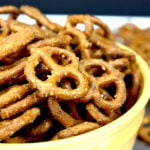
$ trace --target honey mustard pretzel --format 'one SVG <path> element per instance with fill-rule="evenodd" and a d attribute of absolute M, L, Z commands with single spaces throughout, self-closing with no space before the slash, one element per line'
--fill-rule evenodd
<path fill-rule="evenodd" d="M 59 102 L 53 98 L 49 98 L 48 102 L 48 106 L 53 117 L 59 122 L 60 122 L 60 124 L 67 128 L 68 127 L 78 124 L 80 121 L 75 119 L 70 115 L 63 110 L 59 104 Z"/>
<path fill-rule="evenodd" d="M 77 72 L 78 64 L 78 60 L 73 53 L 70 52 L 56 47 L 42 47 L 44 48 L 35 49 L 36 52 L 32 52 L 34 53 L 29 57 L 28 62 L 25 67 L 25 73 L 28 81 L 32 83 L 34 87 L 38 89 L 44 97 L 45 96 L 55 96 L 58 98 L 66 100 L 75 99 L 81 97 L 86 94 L 86 93 L 88 89 L 88 82 L 84 76 L 78 70 Z M 35 68 L 39 63 L 41 59 L 43 62 L 48 68 L 52 73 L 52 75 L 48 77 L 49 78 L 45 81 L 42 81 L 36 77 L 35 72 Z M 57 83 L 63 78 L 64 78 L 67 77 L 72 78 L 78 82 L 77 88 L 75 89 L 64 89 L 57 86 Z M 52 55 L 56 54 L 54 55 L 60 55 L 69 59 L 70 63 L 67 65 L 63 66 L 58 64 L 52 59 Z"/>
<path fill-rule="evenodd" d="M 79 53 L 78 55 L 79 52 L 81 56 L 80 55 L 81 59 L 85 59 L 90 57 L 89 54 L 89 49 L 91 45 L 90 42 L 89 43 L 85 35 L 86 34 L 84 34 L 79 30 L 75 28 L 70 28 L 72 27 L 68 28 L 58 33 L 61 35 L 69 35 L 73 38 L 72 39 L 70 42 L 70 47 L 71 51 L 73 51 L 78 57 Z"/>
<path fill-rule="evenodd" d="M 85 60 L 81 61 L 80 66 L 80 68 L 81 72 L 85 74 L 90 81 L 90 89 L 87 94 L 82 100 L 84 101 L 88 101 L 92 99 L 94 100 L 94 102 L 98 107 L 106 109 L 117 109 L 123 105 L 126 99 L 126 89 L 125 84 L 123 79 L 123 75 L 121 74 L 110 65 L 104 61 L 102 60 L 92 59 L 88 59 L 90 60 Z M 115 94 L 111 100 L 108 100 L 104 98 L 99 89 L 102 88 L 107 88 L 112 85 L 114 86 L 116 86 L 112 88 L 116 88 Z M 97 74 L 95 78 L 94 74 L 89 74 L 91 73 L 87 70 L 93 67 L 99 67 L 100 72 L 99 72 L 97 77 Z"/>
<path fill-rule="evenodd" d="M 101 34 L 105 37 L 109 38 L 111 37 L 111 33 L 107 25 L 104 23 L 98 18 L 93 16 L 87 15 L 71 15 L 67 17 L 67 21 L 65 26 L 68 28 L 73 27 L 74 27 L 79 23 L 83 23 L 85 26 L 84 32 L 88 37 L 91 36 L 92 32 L 95 32 L 93 31 L 97 30 L 96 32 Z M 94 25 L 96 25 L 99 27 L 96 29 L 94 29 Z"/>
<path fill-rule="evenodd" d="M 10 5 L 4 5 L 6 6 L 1 6 L 0 9 L 0 14 L 9 14 L 8 20 L 9 19 L 16 19 L 17 18 L 19 14 L 19 10 L 16 6 Z"/>
<path fill-rule="evenodd" d="M 44 25 L 45 26 L 49 29 L 55 32 L 57 32 L 61 30 L 62 28 L 62 26 L 49 20 L 43 13 L 42 14 L 40 10 L 34 7 L 26 5 L 22 5 L 24 6 L 21 6 L 20 11 L 24 13 L 30 17 L 36 20 L 40 25 Z"/>
<path fill-rule="evenodd" d="M 61 130 L 50 140 L 56 140 L 70 137 L 82 134 L 92 130 L 95 129 L 99 128 L 100 126 L 99 124 L 92 122 L 85 122 L 78 124 L 74 126 L 70 127 L 66 129 Z"/>
<path fill-rule="evenodd" d="M 17 131 L 28 124 L 32 123 L 40 114 L 40 110 L 37 108 L 34 108 L 30 109 L 25 112 L 21 115 L 14 119 L 7 120 L 7 125 L 4 125 L 2 129 L 1 125 L 3 122 L 4 121 L 0 122 L 0 141 L 5 139 L 12 135 Z"/>

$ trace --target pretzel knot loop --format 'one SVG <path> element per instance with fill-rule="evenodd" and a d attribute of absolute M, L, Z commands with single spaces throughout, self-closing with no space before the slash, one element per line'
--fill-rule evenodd
<path fill-rule="evenodd" d="M 32 55 L 29 57 L 28 62 L 25 67 L 25 74 L 27 78 L 28 81 L 32 83 L 33 86 L 38 89 L 41 95 L 45 97 L 50 96 L 55 96 L 63 100 L 67 100 L 80 98 L 86 94 L 88 90 L 88 81 L 84 75 L 78 71 L 78 68 L 79 62 L 76 56 L 72 53 L 64 49 L 54 47 L 50 47 L 46 46 L 48 47 L 38 48 L 32 49 Z M 36 68 L 41 62 L 44 63 L 49 71 L 50 71 L 50 75 L 48 75 L 47 79 L 43 81 L 36 76 Z M 75 86 L 71 89 L 66 89 L 62 88 L 59 84 L 63 78 L 69 78 L 75 81 Z M 62 59 L 65 58 L 64 60 L 60 60 L 58 59 Z M 67 63 L 66 61 L 67 58 Z"/>

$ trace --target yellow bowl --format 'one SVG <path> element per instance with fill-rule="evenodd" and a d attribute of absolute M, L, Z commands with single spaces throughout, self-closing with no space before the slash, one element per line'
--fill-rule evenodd
<path fill-rule="evenodd" d="M 134 106 L 127 112 L 123 115 L 114 121 L 105 126 L 90 132 L 77 136 L 65 139 L 55 141 L 43 142 L 36 143 L 18 144 L 9 144 L 1 143 L 0 145 L 0 149 L 3 150 L 11 150 L 9 149 L 16 150 L 78 150 L 82 149 L 89 150 L 130 150 L 132 149 L 136 139 L 138 130 L 141 124 L 143 117 L 144 117 L 145 107 L 150 97 L 149 91 L 150 85 L 150 71 L 148 66 L 144 60 L 137 54 L 131 50 L 128 51 L 132 51 L 136 56 L 137 61 L 139 68 L 140 68 L 143 79 L 142 87 L 139 98 L 138 99 Z M 122 47 L 127 48 L 124 46 L 119 44 L 121 48 Z"/>

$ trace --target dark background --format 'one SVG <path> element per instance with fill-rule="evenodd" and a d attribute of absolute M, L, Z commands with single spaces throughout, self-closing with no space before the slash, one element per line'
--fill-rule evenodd
<path fill-rule="evenodd" d="M 9 5 L 9 4 L 18 6 L 25 4 L 31 5 L 39 8 L 42 12 L 52 14 L 72 14 L 79 13 L 77 14 L 86 13 L 96 15 L 121 15 L 128 16 L 126 15 L 133 16 L 150 16 L 150 0 L 0 0 L 0 5 Z"/>

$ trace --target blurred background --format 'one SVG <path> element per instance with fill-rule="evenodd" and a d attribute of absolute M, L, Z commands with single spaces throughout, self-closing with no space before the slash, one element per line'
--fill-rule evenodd
<path fill-rule="evenodd" d="M 10 4 L 15 5 L 19 7 L 20 5 L 25 4 L 31 5 L 39 8 L 42 12 L 52 14 L 65 14 L 84 13 L 100 15 L 112 15 L 137 16 L 150 16 L 150 0 L 0 0 L 0 5 L 6 5 Z"/>

